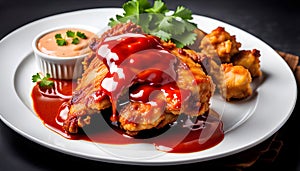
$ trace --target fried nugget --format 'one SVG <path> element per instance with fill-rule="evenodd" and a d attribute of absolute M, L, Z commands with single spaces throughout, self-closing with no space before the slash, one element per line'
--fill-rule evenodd
<path fill-rule="evenodd" d="M 236 39 L 235 35 L 230 35 L 227 31 L 226 32 L 224 27 L 218 27 L 208 34 L 205 35 L 201 42 L 200 46 L 201 52 L 207 55 L 215 58 L 219 60 L 223 63 L 227 63 L 230 62 L 231 57 L 239 52 L 239 48 L 241 47 L 241 43 L 237 42 Z"/>
<path fill-rule="evenodd" d="M 254 50 L 242 50 L 237 54 L 233 57 L 232 56 L 231 60 L 234 66 L 235 65 L 239 65 L 243 66 L 248 69 L 251 74 L 252 77 L 258 77 L 262 75 L 262 73 L 260 69 L 260 58 L 259 60 L 260 55 L 260 51 L 256 49 L 252 49 Z"/>
<path fill-rule="evenodd" d="M 220 81 L 219 88 L 222 95 L 227 101 L 230 101 L 236 99 L 244 99 L 252 95 L 252 89 L 250 83 L 252 82 L 252 78 L 250 72 L 245 67 L 241 66 L 235 66 L 231 63 L 227 63 L 225 64 L 221 64 L 221 65 L 220 69 L 223 74 L 223 79 Z"/>

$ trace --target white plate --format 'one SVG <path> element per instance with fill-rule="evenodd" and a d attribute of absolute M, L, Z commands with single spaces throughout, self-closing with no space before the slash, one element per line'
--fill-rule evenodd
<path fill-rule="evenodd" d="M 45 18 L 28 24 L 14 31 L 1 40 L 0 45 L 0 63 L 1 73 L 0 78 L 1 82 L 0 95 L 2 99 L 0 104 L 1 120 L 11 128 L 28 139 L 47 147 L 67 154 L 90 159 L 115 163 L 145 165 L 165 165 L 196 162 L 204 161 L 218 158 L 230 155 L 252 147 L 265 140 L 276 132 L 288 119 L 294 108 L 297 96 L 297 91 L 296 82 L 293 74 L 284 60 L 269 46 L 259 39 L 240 29 L 220 21 L 206 17 L 194 15 L 194 21 L 200 29 L 209 32 L 219 26 L 223 26 L 230 33 L 236 35 L 237 40 L 242 43 L 241 49 L 259 49 L 261 53 L 261 67 L 263 74 L 263 79 L 255 90 L 255 96 L 249 100 L 238 103 L 226 103 L 218 97 L 214 96 L 212 100 L 212 108 L 221 113 L 225 131 L 226 131 L 224 140 L 219 144 L 212 148 L 200 152 L 179 154 L 160 152 L 145 144 L 121 145 L 117 146 L 111 145 L 99 144 L 78 140 L 68 140 L 46 128 L 32 110 L 32 104 L 30 96 L 31 89 L 33 85 L 31 81 L 31 76 L 38 71 L 35 63 L 31 46 L 32 39 L 40 32 L 50 27 L 54 27 L 66 24 L 85 24 L 99 28 L 99 31 L 107 26 L 109 18 L 122 13 L 122 10 L 118 8 L 102 8 L 70 12 Z"/>

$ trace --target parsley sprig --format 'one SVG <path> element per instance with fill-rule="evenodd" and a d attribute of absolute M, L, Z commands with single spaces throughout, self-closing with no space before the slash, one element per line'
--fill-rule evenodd
<path fill-rule="evenodd" d="M 165 41 L 172 40 L 178 47 L 182 47 L 192 45 L 196 39 L 196 35 L 193 31 L 196 29 L 197 25 L 189 20 L 193 19 L 191 10 L 188 9 L 182 6 L 178 6 L 175 11 L 171 13 L 164 2 L 161 0 L 155 0 L 152 6 L 148 0 L 130 0 L 122 5 L 124 11 L 123 15 L 118 15 L 114 18 L 110 18 L 110 22 L 107 24 L 111 27 L 119 23 L 125 23 L 129 21 L 137 24 L 141 26 L 144 32 L 150 34 L 157 36 Z"/>
<path fill-rule="evenodd" d="M 66 32 L 66 36 L 70 38 L 72 38 L 72 42 L 71 43 L 76 45 L 77 44 L 80 42 L 79 38 L 83 39 L 87 39 L 87 36 L 83 33 L 79 31 L 76 32 L 69 30 Z M 67 45 L 68 43 L 66 39 L 62 37 L 62 35 L 58 33 L 58 34 L 55 35 L 55 37 L 57 45 L 62 46 Z"/>
<path fill-rule="evenodd" d="M 41 87 L 49 87 L 49 88 L 53 86 L 54 85 L 54 81 L 49 79 L 51 78 L 49 73 L 46 74 L 46 76 L 42 77 L 41 74 L 37 73 L 36 74 L 32 76 L 32 82 L 37 83 L 39 83 L 37 84 Z"/>
<path fill-rule="evenodd" d="M 55 35 L 56 43 L 60 46 L 62 46 L 67 45 L 67 42 L 64 38 L 63 39 L 61 34 L 57 34 Z"/>

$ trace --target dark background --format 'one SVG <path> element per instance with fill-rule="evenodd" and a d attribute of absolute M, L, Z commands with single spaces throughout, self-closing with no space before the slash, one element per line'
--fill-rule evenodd
<path fill-rule="evenodd" d="M 202 15 L 220 20 L 240 28 L 256 36 L 268 44 L 275 49 L 296 55 L 300 55 L 300 4 L 295 0 L 276 0 L 270 1 L 254 0 L 250 1 L 234 0 L 225 1 L 221 0 L 179 0 L 173 1 L 169 0 L 165 0 L 168 7 L 174 9 L 179 5 L 183 5 L 192 10 L 194 14 Z M 67 155 L 49 149 L 39 145 L 23 137 L 15 132 L 0 121 L 0 171 L 13 170 L 77 170 L 81 169 L 92 170 L 130 169 L 135 170 L 147 169 L 145 167 L 137 166 L 118 165 L 114 164 L 98 162 Z M 0 0 L 0 40 L 8 34 L 18 28 L 39 19 L 56 14 L 77 10 L 105 7 L 121 7 L 125 1 L 117 0 L 48 0 Z M 279 155 L 273 163 L 269 165 L 262 165 L 256 166 L 255 170 L 300 170 L 300 144 L 299 140 L 300 120 L 295 109 L 287 123 L 279 130 L 280 136 L 284 143 Z M 165 166 L 159 168 L 166 169 L 195 169 L 199 170 L 204 169 L 212 170 L 222 166 L 213 161 L 175 166 Z M 5 97 L 1 97 L 0 101 L 5 100 Z M 152 170 L 158 167 L 150 168 Z M 251 168 L 245 170 L 251 170 Z"/>

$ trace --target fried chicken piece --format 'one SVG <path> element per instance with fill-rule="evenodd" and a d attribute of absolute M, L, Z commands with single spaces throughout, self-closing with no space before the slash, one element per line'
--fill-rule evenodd
<path fill-rule="evenodd" d="M 250 73 L 247 69 L 242 66 L 240 66 L 236 65 L 236 66 L 232 65 L 232 63 L 228 63 L 224 64 L 221 64 L 221 65 L 220 69 L 223 74 L 224 78 L 220 81 L 219 88 L 222 96 L 228 101 L 230 101 L 236 99 L 244 99 L 252 95 L 252 89 L 250 84 L 252 80 L 251 74 Z"/>
<path fill-rule="evenodd" d="M 237 42 L 235 36 L 231 36 L 223 27 L 218 27 L 208 34 L 201 32 L 200 37 L 205 34 L 201 41 L 199 47 L 191 46 L 193 50 L 197 51 L 198 55 L 190 56 L 194 61 L 201 64 L 206 73 L 212 77 L 213 81 L 216 85 L 216 90 L 228 101 L 242 99 L 249 97 L 252 93 L 252 90 L 250 84 L 253 78 L 261 76 L 262 74 L 260 67 L 260 51 L 256 49 L 250 50 L 239 50 L 241 43 Z"/>
<path fill-rule="evenodd" d="M 151 106 L 152 101 L 146 102 L 133 102 L 131 101 L 118 110 L 118 115 L 117 117 L 118 125 L 130 135 L 136 135 L 139 131 L 147 129 L 156 129 L 161 128 L 170 123 L 174 122 L 177 118 L 179 114 L 186 114 L 192 116 L 197 116 L 206 113 L 209 109 L 209 105 L 210 99 L 213 94 L 215 88 L 210 76 L 206 75 L 201 66 L 201 65 L 193 61 L 191 56 L 198 54 L 193 51 L 183 51 L 183 49 L 177 48 L 174 43 L 161 41 L 161 45 L 165 51 L 166 50 L 180 60 L 175 71 L 178 75 L 177 82 L 177 86 L 184 92 L 188 92 L 187 98 L 183 99 L 180 108 L 177 107 L 176 97 L 175 99 L 166 95 L 157 97 L 161 102 L 165 103 L 165 107 L 159 108 L 155 108 L 155 106 Z M 104 80 L 104 77 L 109 73 L 109 69 L 97 55 L 98 48 L 107 37 L 111 37 L 115 35 L 120 35 L 126 33 L 136 33 L 143 34 L 140 28 L 131 23 L 127 23 L 118 25 L 105 33 L 98 39 L 94 39 L 90 46 L 94 53 L 84 60 L 84 72 L 81 79 L 78 80 L 78 85 L 75 90 L 72 98 L 70 102 L 70 108 L 67 119 L 64 123 L 63 128 L 70 133 L 77 133 L 79 129 L 90 123 L 91 115 L 101 113 L 101 110 L 112 106 L 112 99 L 102 91 L 100 83 Z M 135 82 L 129 86 L 135 86 Z M 166 91 L 164 94 L 168 94 Z"/>
<path fill-rule="evenodd" d="M 125 130 L 127 134 L 133 136 L 137 135 L 140 131 L 147 130 L 155 128 L 156 129 L 162 128 L 168 124 L 175 122 L 179 115 L 175 115 L 170 113 L 165 113 L 163 108 L 156 107 L 149 103 L 134 102 L 129 105 L 123 108 L 119 115 L 119 119 L 120 127 L 124 130 Z"/>
<path fill-rule="evenodd" d="M 231 63 L 232 61 L 233 65 L 239 65 L 243 66 L 248 69 L 251 74 L 252 77 L 258 77 L 262 75 L 262 73 L 260 69 L 260 58 L 259 60 L 260 55 L 260 51 L 256 49 L 252 49 L 254 50 L 242 50 L 237 54 L 231 58 Z"/>
<path fill-rule="evenodd" d="M 100 91 L 100 84 L 103 79 L 108 72 L 108 69 L 100 59 L 96 57 L 96 51 L 98 46 L 106 37 L 128 33 L 143 33 L 140 27 L 130 22 L 129 23 L 116 25 L 115 27 L 108 30 L 104 33 L 98 39 L 94 38 L 90 45 L 90 47 L 92 50 L 91 54 L 84 60 L 83 64 L 84 68 L 84 72 L 81 77 L 78 81 L 78 85 L 75 89 L 73 93 L 72 98 L 69 103 L 69 107 L 68 118 L 64 122 L 63 127 L 67 132 L 72 133 L 77 133 L 79 128 L 83 127 L 86 125 L 90 124 L 89 115 L 98 113 L 103 109 L 110 107 L 111 103 L 108 96 L 104 94 Z"/>
<path fill-rule="evenodd" d="M 234 65 L 239 65 L 243 66 L 248 69 L 251 74 L 252 78 L 261 76 L 262 74 L 260 67 L 260 59 L 259 59 L 261 55 L 259 50 L 255 49 L 249 50 L 239 50 L 241 43 L 237 42 L 235 36 L 231 36 L 223 27 L 218 27 L 208 34 L 200 29 L 196 29 L 194 31 L 197 35 L 197 40 L 190 48 L 198 53 L 198 55 L 191 56 L 194 61 L 203 65 L 203 68 L 209 72 L 211 76 L 215 77 L 218 66 L 222 63 L 231 63 Z"/>
<path fill-rule="evenodd" d="M 194 51 L 177 48 L 175 44 L 170 42 L 162 42 L 162 46 L 175 56 L 179 58 L 180 61 L 178 65 L 175 69 L 178 76 L 176 82 L 179 89 L 172 89 L 170 94 L 176 94 L 176 97 L 172 96 L 168 96 L 169 92 L 161 92 L 156 94 L 152 99 L 145 103 L 137 102 L 131 102 L 122 109 L 119 113 L 119 123 L 121 128 L 125 130 L 128 135 L 137 135 L 140 131 L 145 130 L 162 128 L 163 127 L 174 122 L 180 114 L 185 114 L 193 117 L 202 115 L 209 111 L 210 99 L 214 92 L 215 87 L 210 76 L 206 75 L 200 64 L 196 63 L 190 57 L 198 54 Z M 140 88 L 143 89 L 143 85 L 134 88 L 138 93 Z M 178 106 L 180 102 L 180 108 Z M 183 95 L 184 93 L 188 94 Z"/>
<path fill-rule="evenodd" d="M 125 24 L 118 24 L 113 27 L 114 28 L 109 29 L 105 32 L 99 37 L 93 37 L 90 42 L 89 47 L 92 51 L 93 53 L 84 59 L 83 66 L 84 70 L 88 67 L 90 62 L 93 60 L 96 55 L 97 54 L 95 54 L 99 45 L 103 42 L 105 38 L 113 36 L 120 35 L 127 33 L 144 33 L 141 27 L 131 22 L 129 22 Z"/>
<path fill-rule="evenodd" d="M 199 54 L 200 59 L 198 59 L 202 64 L 206 70 L 208 74 L 212 77 L 213 81 L 216 85 L 216 90 L 223 96 L 226 101 L 230 101 L 235 100 L 244 99 L 252 95 L 252 88 L 250 85 L 252 81 L 253 76 L 252 78 L 250 71 L 248 69 L 241 65 L 233 65 L 233 63 L 227 63 L 219 64 L 214 60 L 210 57 L 207 56 L 200 53 Z"/>
<path fill-rule="evenodd" d="M 199 109 L 199 111 L 190 111 L 188 115 L 194 116 L 201 115 L 208 111 L 210 103 L 210 99 L 214 93 L 215 89 L 215 85 L 212 80 L 211 76 L 207 75 L 207 74 L 201 64 L 194 61 L 193 58 L 199 58 L 198 53 L 192 50 L 188 49 L 176 48 L 175 44 L 169 42 L 163 44 L 170 52 L 176 56 L 185 64 L 187 68 L 178 70 L 178 77 L 177 84 L 181 89 L 185 89 L 191 90 L 192 94 L 190 101 L 188 101 L 182 107 L 186 110 Z M 192 80 L 193 84 L 190 83 Z"/>
<path fill-rule="evenodd" d="M 102 80 L 108 71 L 106 67 L 103 62 L 95 58 L 91 63 L 89 68 L 87 68 L 83 74 L 79 84 L 75 89 L 73 93 L 72 98 L 69 103 L 70 105 L 67 119 L 64 123 L 63 128 L 69 132 L 74 133 L 78 132 L 78 127 L 82 127 L 86 125 L 90 124 L 89 115 L 97 113 L 101 110 L 111 106 L 108 96 L 103 95 L 98 93 L 99 87 L 100 89 L 100 84 L 99 80 Z"/>
<path fill-rule="evenodd" d="M 235 35 L 231 36 L 225 29 L 224 27 L 218 27 L 208 34 L 205 35 L 201 42 L 200 46 L 201 52 L 209 56 L 213 57 L 215 61 L 220 60 L 222 64 L 223 63 L 227 63 L 231 61 L 231 57 L 239 52 L 239 48 L 241 47 L 241 43 L 237 42 L 236 39 Z"/>

